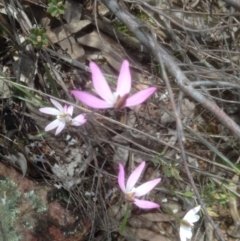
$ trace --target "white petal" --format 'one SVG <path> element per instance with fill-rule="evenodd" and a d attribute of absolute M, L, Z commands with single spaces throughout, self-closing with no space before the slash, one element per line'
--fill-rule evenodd
<path fill-rule="evenodd" d="M 77 116 L 73 119 L 72 118 L 72 122 L 71 125 L 74 126 L 79 126 L 85 123 L 87 120 L 85 117 L 85 114 L 81 114 Z"/>
<path fill-rule="evenodd" d="M 40 108 L 39 111 L 45 113 L 45 114 L 54 115 L 59 115 L 63 113 L 58 110 L 58 109 L 50 107 L 42 107 L 44 108 Z"/>
<path fill-rule="evenodd" d="M 61 104 L 57 101 L 53 99 L 50 98 L 50 100 L 53 104 L 59 111 L 63 112 L 63 108 Z"/>
<path fill-rule="evenodd" d="M 179 233 L 181 241 L 186 241 L 187 239 L 191 239 L 192 237 L 192 231 L 190 227 L 187 227 L 183 225 L 180 225 L 180 228 Z"/>
<path fill-rule="evenodd" d="M 67 113 L 71 116 L 72 116 L 74 107 L 73 106 L 69 106 L 67 109 Z"/>
<path fill-rule="evenodd" d="M 49 131 L 56 128 L 57 127 L 58 127 L 61 121 L 57 119 L 55 120 L 50 123 L 45 127 L 45 131 Z"/>
<path fill-rule="evenodd" d="M 57 129 L 55 133 L 55 135 L 57 135 L 63 130 L 65 126 L 65 122 L 60 122 Z"/>
<path fill-rule="evenodd" d="M 199 220 L 200 216 L 196 214 L 199 212 L 199 211 L 201 207 L 200 205 L 196 207 L 187 212 L 188 213 L 184 216 L 183 220 L 184 220 L 191 224 L 192 225 Z"/>

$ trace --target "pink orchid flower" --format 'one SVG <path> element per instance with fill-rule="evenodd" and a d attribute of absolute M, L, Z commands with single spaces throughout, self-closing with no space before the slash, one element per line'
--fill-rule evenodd
<path fill-rule="evenodd" d="M 66 125 L 79 126 L 83 124 L 87 121 L 85 118 L 85 114 L 81 114 L 72 119 L 73 110 L 73 106 L 69 106 L 69 107 L 66 105 L 62 106 L 60 103 L 53 99 L 50 99 L 52 103 L 56 108 L 48 107 L 40 108 L 39 111 L 50 115 L 54 115 L 56 116 L 56 120 L 53 121 L 45 127 L 45 131 L 49 131 L 53 129 L 57 128 L 55 135 L 57 135 L 63 130 Z"/>
<path fill-rule="evenodd" d="M 143 209 L 147 209 L 158 208 L 159 206 L 158 204 L 150 201 L 138 199 L 134 197 L 140 197 L 146 194 L 152 190 L 160 181 L 161 180 L 160 178 L 149 181 L 141 185 L 136 188 L 134 187 L 138 180 L 144 168 L 146 162 L 142 162 L 132 173 L 128 178 L 126 186 L 125 185 L 125 173 L 122 164 L 119 164 L 119 167 L 118 182 L 121 189 L 124 193 L 125 195 L 125 199 L 130 202 L 132 202 L 139 207 Z"/>
<path fill-rule="evenodd" d="M 102 99 L 83 91 L 73 90 L 71 92 L 74 96 L 88 106 L 99 109 L 112 108 L 112 107 L 117 108 L 130 107 L 138 105 L 142 103 L 152 95 L 156 91 L 157 87 L 152 87 L 139 91 L 133 95 L 129 96 L 131 88 L 131 78 L 129 66 L 129 62 L 125 59 L 122 64 L 117 84 L 116 92 L 112 92 L 106 80 L 98 66 L 92 62 L 90 63 L 90 67 L 92 74 L 92 78 L 94 87 L 97 93 Z"/>

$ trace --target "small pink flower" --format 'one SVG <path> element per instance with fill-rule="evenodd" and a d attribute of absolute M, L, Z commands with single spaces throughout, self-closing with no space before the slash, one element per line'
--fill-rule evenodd
<path fill-rule="evenodd" d="M 90 63 L 90 67 L 92 74 L 92 78 L 94 87 L 97 93 L 102 99 L 83 91 L 73 90 L 71 92 L 74 96 L 85 104 L 93 108 L 105 109 L 106 108 L 113 108 L 111 107 L 118 108 L 129 107 L 138 105 L 142 103 L 147 99 L 155 92 L 157 88 L 153 87 L 147 88 L 136 93 L 130 96 L 131 84 L 131 78 L 128 60 L 124 60 L 122 65 L 118 79 L 117 85 L 116 92 L 112 92 L 106 80 L 98 66 L 92 62 Z"/>
<path fill-rule="evenodd" d="M 142 162 L 132 173 L 128 178 L 126 186 L 125 185 L 125 172 L 123 167 L 122 164 L 119 164 L 119 167 L 118 182 L 121 189 L 124 193 L 125 195 L 125 199 L 130 202 L 132 202 L 139 207 L 143 209 L 147 209 L 158 208 L 159 206 L 158 204 L 150 201 L 138 199 L 134 197 L 140 197 L 146 194 L 152 190 L 160 181 L 161 180 L 160 178 L 149 181 L 143 184 L 136 188 L 134 186 L 137 182 L 144 168 L 146 162 Z"/>
<path fill-rule="evenodd" d="M 79 126 L 83 124 L 87 121 L 85 118 L 85 114 L 81 114 L 72 119 L 73 110 L 73 106 L 66 107 L 68 106 L 66 105 L 62 106 L 60 103 L 53 99 L 50 99 L 53 104 L 56 108 L 48 107 L 40 108 L 39 111 L 50 115 L 54 115 L 56 116 L 56 120 L 53 121 L 45 127 L 45 131 L 49 131 L 53 129 L 57 128 L 55 135 L 57 135 L 63 130 L 66 125 Z"/>

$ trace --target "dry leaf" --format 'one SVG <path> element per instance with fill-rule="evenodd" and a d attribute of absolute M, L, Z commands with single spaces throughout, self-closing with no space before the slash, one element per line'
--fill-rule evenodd
<path fill-rule="evenodd" d="M 166 124 L 170 123 L 175 122 L 175 118 L 171 116 L 166 112 L 165 111 L 161 117 L 161 124 Z"/>
<path fill-rule="evenodd" d="M 181 112 L 184 117 L 192 117 L 194 113 L 195 108 L 195 104 L 192 102 L 191 102 L 187 99 L 183 99 L 182 108 L 181 107 Z"/>
<path fill-rule="evenodd" d="M 85 27 L 91 24 L 91 21 L 87 20 L 82 20 L 82 21 L 70 23 L 63 26 L 58 27 L 52 30 L 47 30 L 47 32 L 46 33 L 49 39 L 53 44 L 61 41 L 67 38 L 73 34 L 78 32 Z"/>
<path fill-rule="evenodd" d="M 148 214 L 144 214 L 140 215 L 140 217 L 145 218 L 153 222 L 163 222 L 174 221 L 175 219 L 175 218 L 167 214 L 159 213 L 146 213 Z"/>
<path fill-rule="evenodd" d="M 13 68 L 13 70 L 16 76 L 18 76 L 20 70 L 20 81 L 26 83 L 26 84 L 31 86 L 34 81 L 36 73 L 36 60 L 34 60 L 26 55 L 21 55 L 21 57 L 14 62 L 12 66 Z"/>
<path fill-rule="evenodd" d="M 102 51 L 102 53 L 112 67 L 119 71 L 123 59 L 127 58 L 126 57 L 121 48 L 118 47 L 118 43 L 112 39 L 102 33 L 100 38 L 99 34 L 95 31 L 93 31 L 93 32 L 87 35 L 85 35 L 77 39 L 78 43 L 82 44 L 83 45 L 97 49 Z"/>
<path fill-rule="evenodd" d="M 208 214 L 212 217 L 219 217 L 219 215 L 211 208 L 207 208 L 207 210 Z"/>
<path fill-rule="evenodd" d="M 85 58 L 85 52 L 83 48 L 77 43 L 73 37 L 69 37 L 68 39 L 65 39 L 60 42 L 59 43 L 59 44 L 63 50 L 66 50 L 69 55 L 72 59 L 79 60 L 77 61 L 83 62 L 85 61 L 84 56 Z"/>
<path fill-rule="evenodd" d="M 1 75 L 0 76 L 0 98 L 9 98 L 11 94 L 11 93 L 10 89 L 8 85 L 4 80 L 4 79 L 8 80 L 7 79 L 5 76 Z"/>
<path fill-rule="evenodd" d="M 74 22 L 76 22 L 80 20 L 82 15 L 82 7 L 78 2 L 71 0 L 67 0 L 65 3 L 65 10 L 63 18 L 65 19 L 67 23 Z"/>
<path fill-rule="evenodd" d="M 148 230 L 146 229 L 137 229 L 136 231 L 139 237 L 144 240 L 151 241 L 172 241 L 172 240 L 164 236 Z"/>
<path fill-rule="evenodd" d="M 27 161 L 25 157 L 22 153 L 18 152 L 13 151 L 15 152 L 14 153 L 10 153 L 8 157 L 9 159 L 15 163 L 17 163 L 21 170 L 24 177 L 26 175 L 27 167 Z"/>

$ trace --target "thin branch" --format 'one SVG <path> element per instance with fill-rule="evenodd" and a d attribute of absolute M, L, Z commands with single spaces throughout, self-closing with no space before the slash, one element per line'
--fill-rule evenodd
<path fill-rule="evenodd" d="M 240 4 L 239 0 L 222 0 L 231 6 L 239 10 L 240 10 Z"/>

